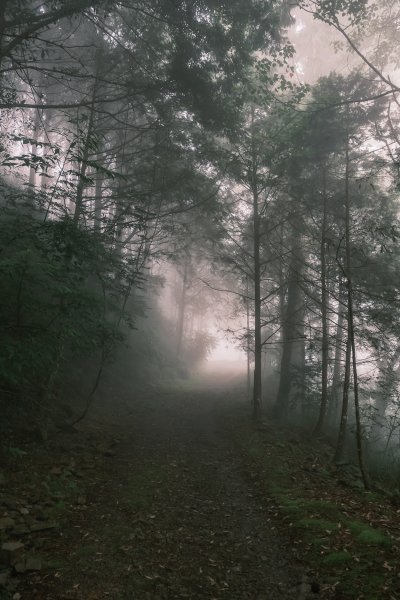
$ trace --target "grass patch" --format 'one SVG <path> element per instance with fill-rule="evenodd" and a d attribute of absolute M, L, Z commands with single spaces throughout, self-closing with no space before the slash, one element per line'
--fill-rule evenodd
<path fill-rule="evenodd" d="M 62 474 L 58 476 L 49 475 L 44 479 L 43 484 L 50 495 L 61 500 L 70 499 L 80 494 L 80 489 L 76 480 L 68 470 L 64 470 Z"/>
<path fill-rule="evenodd" d="M 389 546 L 391 545 L 391 541 L 387 535 L 383 532 L 370 526 L 358 521 L 349 521 L 345 524 L 355 536 L 357 542 L 362 545 Z"/>
<path fill-rule="evenodd" d="M 279 499 L 280 504 L 285 510 L 287 512 L 294 516 L 298 516 L 301 520 L 304 514 L 311 515 L 316 518 L 322 515 L 325 517 L 330 516 L 331 520 L 336 518 L 340 518 L 340 513 L 336 505 L 328 501 L 310 500 L 301 497 L 295 498 L 285 496 L 284 490 L 281 490 L 277 496 L 275 491 L 274 493 L 275 498 Z"/>
<path fill-rule="evenodd" d="M 368 530 L 366 529 L 357 536 L 357 540 L 359 543 L 373 545 L 381 545 L 386 546 L 391 544 L 390 540 L 388 539 L 386 535 L 379 531 L 371 528 Z"/>

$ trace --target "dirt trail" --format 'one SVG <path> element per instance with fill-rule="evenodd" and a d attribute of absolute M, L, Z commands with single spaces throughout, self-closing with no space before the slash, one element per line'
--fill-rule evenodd
<path fill-rule="evenodd" d="M 33 574 L 28 578 L 22 599 L 71 600 L 159 600 L 163 599 L 296 600 L 318 596 L 305 591 L 303 567 L 295 562 L 289 543 L 274 527 L 269 501 L 248 478 L 237 451 L 224 433 L 223 418 L 227 396 L 204 389 L 197 392 L 164 393 L 150 399 L 139 408 L 122 410 L 112 429 L 121 442 L 98 465 L 81 506 L 70 511 L 67 523 L 46 548 L 55 566 L 46 574 Z"/>

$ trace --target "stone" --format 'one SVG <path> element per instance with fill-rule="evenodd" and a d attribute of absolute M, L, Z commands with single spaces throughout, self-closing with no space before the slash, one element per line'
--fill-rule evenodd
<path fill-rule="evenodd" d="M 20 542 L 6 542 L 1 545 L 0 556 L 0 561 L 13 566 L 17 561 L 18 563 L 19 556 L 24 548 L 24 544 Z"/>
<path fill-rule="evenodd" d="M 30 515 L 25 515 L 24 518 L 24 522 L 27 527 L 31 528 L 36 522 L 36 520 Z"/>
<path fill-rule="evenodd" d="M 46 521 L 46 520 L 48 517 L 46 513 L 42 507 L 35 507 L 33 514 L 38 521 Z"/>
<path fill-rule="evenodd" d="M 22 535 L 26 535 L 30 533 L 30 529 L 27 526 L 23 525 L 17 525 L 13 528 L 12 532 L 13 534 L 18 536 Z"/>
<path fill-rule="evenodd" d="M 24 560 L 20 560 L 22 561 L 18 561 L 14 566 L 15 573 L 22 574 L 26 572 L 26 564 Z"/>
<path fill-rule="evenodd" d="M 4 499 L 2 502 L 3 505 L 7 508 L 11 510 L 16 510 L 18 509 L 18 505 L 16 501 L 12 499 Z"/>
<path fill-rule="evenodd" d="M 55 522 L 49 522 L 51 521 L 47 522 L 35 523 L 31 525 L 30 530 L 32 532 L 36 532 L 43 531 L 55 528 L 58 526 Z"/>
<path fill-rule="evenodd" d="M 36 491 L 28 497 L 31 504 L 35 505 L 40 502 L 41 495 L 40 494 L 38 491 Z"/>
<path fill-rule="evenodd" d="M 63 471 L 64 470 L 60 467 L 55 466 L 50 470 L 50 474 L 59 476 L 62 475 Z"/>
<path fill-rule="evenodd" d="M 0 573 L 0 587 L 5 587 L 10 577 L 10 571 L 4 571 Z"/>
<path fill-rule="evenodd" d="M 3 530 L 5 530 L 13 528 L 15 525 L 15 520 L 10 517 L 2 517 L 4 518 L 0 518 L 0 531 Z"/>
<path fill-rule="evenodd" d="M 32 557 L 26 559 L 26 570 L 29 571 L 37 571 L 42 569 L 42 562 L 40 558 Z"/>

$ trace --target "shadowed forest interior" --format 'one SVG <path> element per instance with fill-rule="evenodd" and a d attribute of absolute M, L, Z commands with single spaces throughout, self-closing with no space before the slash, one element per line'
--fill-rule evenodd
<path fill-rule="evenodd" d="M 0 17 L 0 600 L 202 599 L 217 600 L 399 599 L 400 415 L 400 62 L 400 4 L 393 0 L 1 0 Z"/>

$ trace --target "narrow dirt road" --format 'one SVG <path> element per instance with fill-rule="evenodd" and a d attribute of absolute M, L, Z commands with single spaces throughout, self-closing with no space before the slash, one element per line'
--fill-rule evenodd
<path fill-rule="evenodd" d="M 120 441 L 97 466 L 79 506 L 69 512 L 68 521 L 58 534 L 54 534 L 50 549 L 53 567 L 46 576 L 34 574 L 28 579 L 22 598 L 54 600 L 94 600 L 98 599 L 127 600 L 195 599 L 220 600 L 296 600 L 318 596 L 305 591 L 303 569 L 295 560 L 288 540 L 276 531 L 268 498 L 251 481 L 236 449 L 224 431 L 224 411 L 228 411 L 226 395 L 205 389 L 195 392 L 163 393 L 149 399 L 142 406 L 124 410 L 115 418 L 113 433 Z"/>

